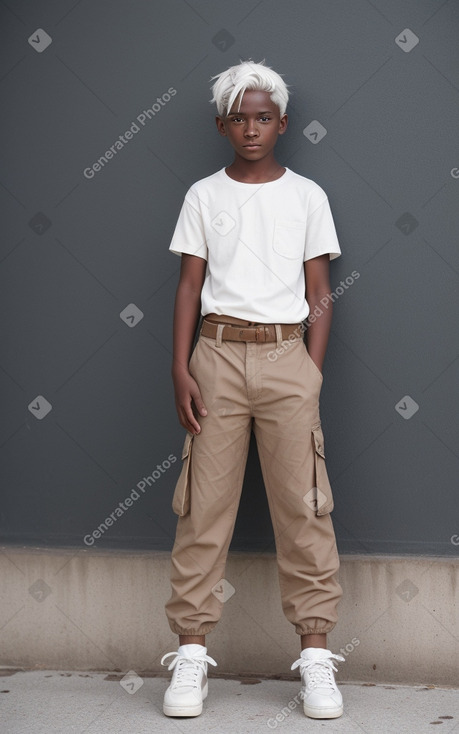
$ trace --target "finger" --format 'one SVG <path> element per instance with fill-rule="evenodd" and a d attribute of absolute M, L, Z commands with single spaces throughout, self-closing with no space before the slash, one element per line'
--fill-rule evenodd
<path fill-rule="evenodd" d="M 195 406 L 200 415 L 205 416 L 207 415 L 207 410 L 202 399 L 201 394 L 198 388 L 194 389 L 196 390 L 191 391 L 191 395 Z"/>
<path fill-rule="evenodd" d="M 201 428 L 198 422 L 194 416 L 191 408 L 191 404 L 186 406 L 181 406 L 181 421 L 182 426 L 195 435 L 201 432 Z"/>

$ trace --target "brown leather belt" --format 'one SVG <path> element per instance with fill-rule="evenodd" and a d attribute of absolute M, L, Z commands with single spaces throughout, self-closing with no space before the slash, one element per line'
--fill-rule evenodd
<path fill-rule="evenodd" d="M 221 336 L 222 340 L 246 342 L 277 342 L 277 337 L 275 324 L 263 324 L 247 321 L 233 317 L 222 316 L 214 314 L 209 314 L 204 318 L 200 332 L 202 336 L 213 338 L 217 338 L 218 325 L 223 323 L 223 327 Z M 282 339 L 285 340 L 290 338 L 302 338 L 303 332 L 303 326 L 300 322 L 296 324 L 280 324 Z"/>

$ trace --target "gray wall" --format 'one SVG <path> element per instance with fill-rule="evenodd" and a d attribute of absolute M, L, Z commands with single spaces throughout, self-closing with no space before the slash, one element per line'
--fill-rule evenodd
<path fill-rule="evenodd" d="M 3 230 L 0 279 L 2 335 L 1 530 L 6 543 L 87 547 L 83 541 L 139 484 L 138 495 L 93 547 L 170 549 L 176 521 L 170 506 L 184 433 L 176 419 L 170 375 L 172 308 L 180 261 L 167 250 L 185 192 L 193 182 L 232 161 L 231 148 L 216 134 L 208 78 L 243 58 L 264 59 L 292 85 L 289 132 L 278 143 L 278 161 L 321 184 L 329 195 L 343 254 L 331 267 L 332 288 L 338 295 L 324 373 L 321 408 L 329 472 L 335 495 L 334 521 L 341 552 L 457 554 L 458 547 L 458 334 L 457 324 L 459 257 L 457 245 L 459 170 L 457 135 L 459 118 L 458 3 L 428 0 L 295 0 L 284 2 L 186 0 L 115 2 L 11 0 L 2 5 L 2 116 L 1 199 Z M 273 537 L 256 453 L 252 445 L 233 548 L 260 551 L 273 549 Z M 84 174 L 130 128 L 133 134 L 92 178 Z M 317 120 L 327 131 L 323 138 L 308 133 Z M 147 107 L 155 114 L 142 118 Z"/>

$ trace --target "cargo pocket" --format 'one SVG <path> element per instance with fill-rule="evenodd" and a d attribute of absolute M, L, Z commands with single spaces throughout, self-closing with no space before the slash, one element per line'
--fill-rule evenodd
<path fill-rule="evenodd" d="M 172 501 L 172 508 L 175 513 L 180 516 L 184 516 L 189 512 L 190 506 L 190 475 L 191 453 L 193 434 L 187 432 L 182 451 L 182 469 L 176 485 Z"/>
<path fill-rule="evenodd" d="M 312 428 L 312 439 L 314 452 L 315 474 L 315 489 L 317 493 L 316 502 L 316 514 L 319 516 L 324 515 L 332 511 L 334 506 L 332 491 L 327 472 L 325 460 L 324 445 L 324 439 L 321 422 Z"/>

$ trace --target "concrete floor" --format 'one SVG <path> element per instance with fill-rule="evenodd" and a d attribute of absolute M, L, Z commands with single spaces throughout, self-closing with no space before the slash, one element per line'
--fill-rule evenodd
<path fill-rule="evenodd" d="M 341 683 L 345 711 L 341 719 L 318 721 L 304 717 L 301 705 L 296 705 L 294 698 L 298 694 L 300 681 L 213 678 L 209 680 L 209 694 L 201 717 L 186 719 L 169 719 L 162 714 L 162 699 L 169 678 L 156 676 L 133 677 L 123 681 L 121 675 L 91 672 L 35 671 L 0 671 L 0 727 L 3 734 L 134 734 L 206 732 L 241 734 L 253 734 L 275 730 L 292 734 L 308 732 L 327 732 L 334 734 L 425 734 L 435 731 L 444 734 L 459 734 L 459 690 L 443 688 Z"/>

